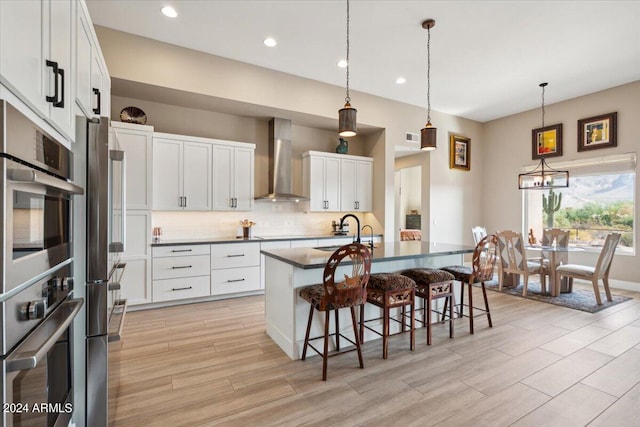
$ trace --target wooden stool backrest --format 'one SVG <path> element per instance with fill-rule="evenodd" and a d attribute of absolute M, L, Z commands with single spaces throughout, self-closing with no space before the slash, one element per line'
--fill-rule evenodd
<path fill-rule="evenodd" d="M 371 267 L 371 254 L 369 250 L 365 245 L 358 243 L 353 243 L 341 247 L 332 254 L 327 263 L 324 269 L 323 278 L 323 282 L 325 289 L 324 298 L 320 305 L 324 308 L 332 305 L 338 307 L 352 306 L 364 304 L 366 301 L 366 287 L 369 279 Z M 343 261 L 351 263 L 351 275 L 344 274 L 344 278 L 336 278 L 336 270 Z"/>
<path fill-rule="evenodd" d="M 480 281 L 492 280 L 493 274 L 498 252 L 497 248 L 498 242 L 497 236 L 492 234 L 481 239 L 476 246 L 472 259 L 473 277 Z"/>

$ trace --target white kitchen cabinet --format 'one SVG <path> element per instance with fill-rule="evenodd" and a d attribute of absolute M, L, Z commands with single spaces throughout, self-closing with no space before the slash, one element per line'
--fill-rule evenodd
<path fill-rule="evenodd" d="M 212 206 L 212 145 L 207 143 L 186 141 L 177 136 L 155 133 L 153 140 L 153 208 L 157 210 L 211 210 Z"/>
<path fill-rule="evenodd" d="M 335 157 L 326 156 L 322 153 L 312 152 L 308 152 L 303 155 L 303 194 L 310 199 L 310 211 L 333 212 L 340 211 L 340 159 Z"/>
<path fill-rule="evenodd" d="M 310 211 L 333 212 L 372 211 L 372 203 L 373 158 L 310 151 L 303 154 L 303 187 L 304 195 L 310 198 Z"/>
<path fill-rule="evenodd" d="M 84 2 L 79 2 L 77 8 L 76 31 L 76 64 L 75 95 L 77 104 L 87 117 L 103 116 L 110 117 L 110 77 L 90 18 Z"/>
<path fill-rule="evenodd" d="M 125 246 L 125 251 L 122 257 L 122 262 L 126 263 L 126 267 L 121 280 L 121 297 L 126 299 L 129 306 L 140 304 L 152 302 L 151 263 L 150 230 L 151 218 L 150 211 L 128 211 L 126 219 L 127 223 Z"/>
<path fill-rule="evenodd" d="M 63 135 L 72 141 L 75 136 L 72 94 L 72 82 L 74 78 L 74 71 L 72 67 L 72 50 L 73 18 L 76 2 L 69 0 L 42 0 L 40 1 L 0 1 L 0 78 L 0 82 L 8 88 L 37 114 L 46 120 Z"/>
<path fill-rule="evenodd" d="M 153 247 L 153 269 L 152 273 L 153 281 L 153 293 L 152 302 L 163 302 L 190 298 L 205 297 L 211 295 L 210 284 L 210 262 L 209 245 L 178 245 L 174 246 Z"/>
<path fill-rule="evenodd" d="M 373 160 L 368 158 L 363 160 L 349 159 L 341 159 L 341 211 L 356 211 L 367 212 L 372 210 L 372 191 L 373 169 Z"/>
<path fill-rule="evenodd" d="M 215 144 L 213 148 L 213 210 L 252 210 L 254 201 L 254 146 L 244 146 Z"/>
<path fill-rule="evenodd" d="M 260 254 L 260 243 L 256 242 L 246 243 L 230 243 L 215 244 L 211 245 L 211 295 L 221 295 L 260 290 L 262 286 L 260 272 L 261 263 Z"/>
<path fill-rule="evenodd" d="M 111 122 L 112 137 L 117 141 L 115 145 L 125 152 L 126 160 L 126 192 L 127 210 L 150 210 L 152 207 L 152 157 L 153 127 L 120 122 Z"/>

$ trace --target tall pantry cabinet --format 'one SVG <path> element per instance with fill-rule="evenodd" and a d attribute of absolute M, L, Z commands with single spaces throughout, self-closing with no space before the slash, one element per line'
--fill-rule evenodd
<path fill-rule="evenodd" d="M 121 281 L 121 296 L 127 299 L 129 305 L 148 303 L 152 302 L 151 269 L 151 220 L 152 198 L 152 155 L 153 127 L 113 121 L 111 125 L 111 135 L 113 146 L 125 151 L 126 177 L 126 199 L 127 203 L 125 249 L 123 260 L 127 265 L 125 272 Z"/>

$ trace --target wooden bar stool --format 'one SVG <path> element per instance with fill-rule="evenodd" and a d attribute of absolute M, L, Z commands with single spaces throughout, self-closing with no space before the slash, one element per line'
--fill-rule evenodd
<path fill-rule="evenodd" d="M 301 360 L 305 360 L 308 346 L 323 357 L 323 368 L 322 379 L 326 381 L 327 373 L 327 361 L 328 357 L 357 350 L 360 368 L 364 368 L 360 340 L 360 336 L 362 332 L 358 329 L 354 307 L 364 305 L 367 297 L 367 285 L 369 278 L 371 266 L 371 254 L 367 247 L 359 243 L 354 243 L 341 247 L 332 254 L 324 268 L 323 277 L 323 283 L 302 288 L 298 294 L 310 304 L 310 310 Z M 355 342 L 341 334 L 338 320 L 339 316 L 338 310 L 342 308 L 350 308 Z M 324 335 L 310 338 L 310 334 L 314 310 L 325 311 Z M 340 336 L 356 347 L 340 351 Z M 330 312 L 335 311 L 335 333 L 329 333 Z M 324 339 L 324 346 L 322 352 L 314 347 L 309 341 Z M 335 352 L 330 356 L 328 346 L 330 336 L 335 336 Z M 335 271 L 340 267 L 339 275 Z M 342 281 L 340 276 L 345 277 Z"/>
<path fill-rule="evenodd" d="M 415 281 L 416 285 L 416 296 L 423 298 L 423 320 L 419 321 L 424 324 L 427 329 L 427 345 L 430 345 L 432 340 L 431 322 L 432 318 L 432 311 L 442 316 L 441 321 L 444 322 L 445 320 L 449 322 L 449 335 L 452 339 L 454 335 L 454 319 L 453 310 L 455 303 L 455 299 L 453 291 L 453 284 L 454 276 L 448 272 L 436 269 L 426 268 L 417 268 L 400 271 L 400 274 L 408 277 Z M 443 298 L 445 299 L 444 307 L 442 312 L 432 309 L 432 301 Z M 448 319 L 446 319 L 447 315 L 447 307 L 449 308 Z"/>
<path fill-rule="evenodd" d="M 481 315 L 486 314 L 489 326 L 492 327 L 492 323 L 487 295 L 485 285 L 485 281 L 493 280 L 494 269 L 497 257 L 497 236 L 493 235 L 489 235 L 480 240 L 475 248 L 472 260 L 472 267 L 464 266 L 461 265 L 444 267 L 441 269 L 454 275 L 456 280 L 461 281 L 460 315 L 464 316 L 464 307 L 468 307 L 468 314 L 466 315 L 469 319 L 470 333 L 474 334 L 474 310 L 479 310 Z M 480 283 L 481 288 L 484 300 L 484 308 L 473 306 L 473 283 Z M 468 288 L 468 304 L 464 303 L 465 284 Z"/>
<path fill-rule="evenodd" d="M 361 342 L 364 342 L 364 327 L 381 336 L 383 340 L 383 358 L 387 360 L 388 354 L 388 340 L 390 335 L 390 320 L 400 323 L 401 327 L 400 333 L 406 332 L 406 308 L 409 304 L 410 330 L 410 349 L 415 350 L 415 293 L 416 283 L 408 277 L 392 273 L 379 273 L 370 275 L 367 290 L 367 302 L 383 309 L 383 316 L 373 319 L 364 320 L 364 304 L 361 308 L 360 316 L 361 328 Z M 376 321 L 382 319 L 382 333 L 366 325 L 367 322 Z M 401 308 L 401 315 L 400 320 L 391 317 L 390 312 L 392 308 Z"/>

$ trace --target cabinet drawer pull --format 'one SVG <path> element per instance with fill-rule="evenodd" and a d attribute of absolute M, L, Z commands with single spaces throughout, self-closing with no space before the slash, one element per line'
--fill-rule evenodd
<path fill-rule="evenodd" d="M 228 283 L 237 282 L 245 281 L 245 279 L 243 278 L 241 279 L 231 279 L 227 280 Z"/>
<path fill-rule="evenodd" d="M 243 257 L 245 256 L 244 252 L 243 254 L 230 254 L 226 256 L 228 257 Z"/>
<path fill-rule="evenodd" d="M 175 269 L 179 269 L 192 268 L 192 265 L 187 265 L 185 266 L 173 266 L 170 268 Z"/>
<path fill-rule="evenodd" d="M 187 286 L 189 287 L 173 288 L 172 287 L 172 291 L 176 291 L 185 290 L 193 289 L 193 287 L 191 286 Z"/>
<path fill-rule="evenodd" d="M 60 68 L 58 70 L 58 74 L 60 77 L 60 83 L 61 87 L 60 94 L 61 92 L 60 100 L 53 103 L 53 106 L 59 108 L 64 108 L 65 92 L 64 71 L 64 69 Z M 56 88 L 57 86 L 58 76 L 56 76 Z"/>
<path fill-rule="evenodd" d="M 188 252 L 192 252 L 192 249 L 183 249 L 181 250 L 173 250 L 170 252 L 175 253 Z"/>

